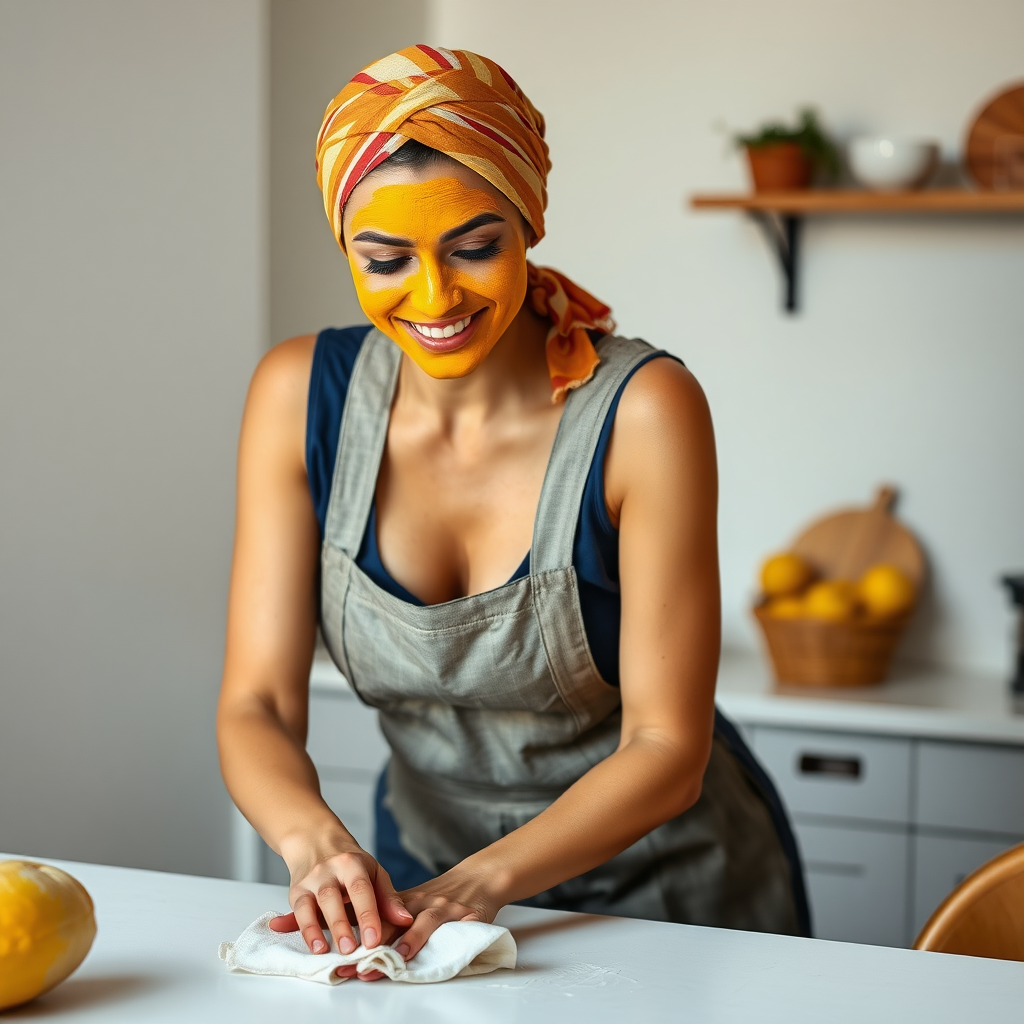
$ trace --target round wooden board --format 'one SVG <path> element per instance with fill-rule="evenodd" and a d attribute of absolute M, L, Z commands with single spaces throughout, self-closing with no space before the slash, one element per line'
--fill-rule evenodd
<path fill-rule="evenodd" d="M 925 571 L 924 555 L 913 534 L 890 514 L 897 494 L 893 488 L 884 487 L 879 490 L 874 506 L 840 511 L 814 522 L 796 538 L 789 549 L 805 559 L 825 578 L 856 580 L 872 565 L 886 563 L 897 567 L 920 589 Z"/>
<path fill-rule="evenodd" d="M 969 130 L 965 148 L 965 162 L 967 170 L 976 183 L 983 189 L 1006 191 L 1024 189 L 1024 82 L 1018 82 L 1004 90 L 987 103 L 978 115 Z"/>

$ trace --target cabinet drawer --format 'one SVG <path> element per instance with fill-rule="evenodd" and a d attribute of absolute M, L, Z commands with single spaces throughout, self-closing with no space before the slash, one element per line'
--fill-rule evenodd
<path fill-rule="evenodd" d="M 915 936 L 921 931 L 931 915 L 950 892 L 960 884 L 969 874 L 1013 844 L 1011 841 L 992 838 L 937 836 L 919 833 L 913 840 L 914 851 L 913 855 L 914 871 L 912 929 Z"/>
<path fill-rule="evenodd" d="M 1024 752 L 1018 748 L 926 741 L 918 745 L 918 797 L 915 820 L 923 825 L 1024 835 Z"/>
<path fill-rule="evenodd" d="M 790 812 L 814 814 L 905 824 L 909 820 L 911 747 L 909 740 L 882 738 L 848 734 L 758 727 L 754 736 L 754 750 L 775 781 Z"/>
<path fill-rule="evenodd" d="M 364 849 L 372 853 L 374 849 L 374 826 L 373 805 L 374 783 L 370 781 L 358 781 L 331 779 L 321 779 L 320 789 L 323 799 Z"/>
<path fill-rule="evenodd" d="M 813 934 L 817 938 L 890 946 L 907 946 L 907 875 L 909 844 L 908 834 L 901 830 L 884 831 L 865 828 L 844 828 L 796 822 L 795 829 L 803 857 L 812 919 Z"/>
<path fill-rule="evenodd" d="M 380 730 L 375 710 L 366 706 L 351 693 L 312 693 L 310 699 L 307 749 L 316 766 L 362 771 L 374 773 L 379 772 L 388 758 L 389 752 L 387 744 Z"/>

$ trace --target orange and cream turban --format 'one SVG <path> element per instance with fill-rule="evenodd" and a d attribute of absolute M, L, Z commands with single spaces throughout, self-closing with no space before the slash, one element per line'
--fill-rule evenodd
<path fill-rule="evenodd" d="M 543 118 L 512 79 L 497 63 L 465 50 L 454 51 L 420 44 L 381 58 L 358 73 L 328 105 L 317 142 L 317 179 L 335 238 L 341 246 L 344 207 L 357 183 L 410 139 L 441 152 L 478 173 L 516 205 L 533 231 L 532 245 L 543 237 L 547 174 L 550 168 Z M 556 271 L 530 266 L 530 300 L 535 311 L 552 319 L 546 350 L 555 399 L 590 379 L 599 360 L 587 330 L 612 331 L 610 309 Z"/>

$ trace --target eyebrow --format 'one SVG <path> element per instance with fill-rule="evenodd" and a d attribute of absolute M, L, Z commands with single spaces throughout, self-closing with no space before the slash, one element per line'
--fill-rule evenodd
<path fill-rule="evenodd" d="M 441 243 L 446 243 L 487 224 L 496 223 L 505 223 L 505 218 L 495 212 L 486 212 L 473 218 L 463 224 L 444 233 L 440 239 Z"/>
<path fill-rule="evenodd" d="M 353 241 L 364 241 L 397 247 L 413 248 L 413 242 L 399 237 L 386 235 L 382 233 L 370 230 L 367 230 L 353 236 Z"/>
<path fill-rule="evenodd" d="M 466 222 L 444 233 L 440 239 L 440 243 L 446 243 L 487 224 L 496 223 L 506 223 L 505 217 L 493 212 L 487 212 L 477 215 Z M 412 248 L 415 244 L 410 240 L 396 236 L 387 235 L 373 230 L 367 230 L 361 232 L 353 237 L 353 241 L 361 241 L 401 248 Z"/>

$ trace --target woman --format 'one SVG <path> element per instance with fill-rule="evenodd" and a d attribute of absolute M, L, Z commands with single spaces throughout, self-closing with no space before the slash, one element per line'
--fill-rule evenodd
<path fill-rule="evenodd" d="M 474 54 L 419 46 L 385 57 L 358 74 L 329 106 L 318 141 L 318 177 L 335 237 L 347 256 L 361 305 L 372 325 L 293 339 L 271 350 L 253 376 L 240 441 L 237 526 L 218 732 L 224 777 L 235 802 L 290 868 L 292 911 L 273 926 L 300 929 L 312 953 L 326 951 L 321 921 L 344 952 L 354 948 L 353 921 L 367 946 L 390 941 L 409 959 L 445 920 L 491 919 L 507 903 L 795 933 L 808 931 L 802 883 L 791 837 L 769 783 L 713 703 L 719 646 L 715 454 L 704 394 L 682 363 L 642 342 L 612 337 L 608 308 L 557 273 L 529 265 L 526 251 L 543 236 L 548 162 L 542 117 L 499 66 Z M 309 670 L 318 621 L 330 653 L 361 698 L 377 708 L 393 755 L 380 788 L 377 859 L 360 847 L 322 800 L 305 744 Z"/>

